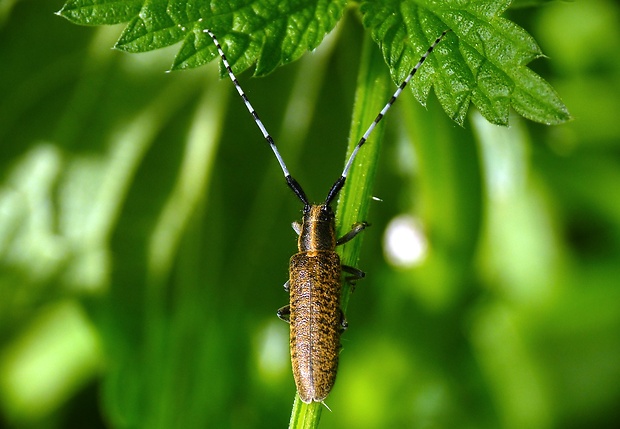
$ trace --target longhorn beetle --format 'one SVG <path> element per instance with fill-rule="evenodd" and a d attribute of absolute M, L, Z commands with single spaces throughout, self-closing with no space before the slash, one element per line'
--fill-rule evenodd
<path fill-rule="evenodd" d="M 363 278 L 366 274 L 356 268 L 342 265 L 334 248 L 351 240 L 369 225 L 365 222 L 356 222 L 350 231 L 340 238 L 336 238 L 335 217 L 331 204 L 342 188 L 357 153 L 424 61 L 449 30 L 444 31 L 427 50 L 372 123 L 354 148 L 341 175 L 332 186 L 323 204 L 310 204 L 301 186 L 290 174 L 272 138 L 266 129 L 237 80 L 218 41 L 212 31 L 205 29 L 215 45 L 231 80 L 277 159 L 284 174 L 287 184 L 304 205 L 302 223 L 294 222 L 292 226 L 298 236 L 298 253 L 290 258 L 289 279 L 285 284 L 285 290 L 290 293 L 290 304 L 278 310 L 277 316 L 290 323 L 290 351 L 294 377 L 300 399 L 305 403 L 324 401 L 335 383 L 340 347 L 340 336 L 347 326 L 340 304 L 342 271 L 348 273 L 347 280 L 352 281 Z"/>

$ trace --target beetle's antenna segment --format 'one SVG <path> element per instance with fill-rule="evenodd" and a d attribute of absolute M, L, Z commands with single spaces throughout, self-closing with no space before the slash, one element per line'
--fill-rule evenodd
<path fill-rule="evenodd" d="M 217 49 L 229 76 L 239 94 L 243 100 L 245 105 L 262 133 L 265 139 L 269 144 L 283 172 L 288 185 L 305 205 L 309 205 L 308 200 L 303 190 L 299 184 L 290 174 L 283 159 L 280 154 L 273 139 L 263 124 L 235 76 L 218 40 L 210 29 L 202 30 L 210 36 Z"/>
<path fill-rule="evenodd" d="M 418 62 L 397 89 L 388 102 L 374 120 L 356 145 L 345 166 L 340 178 L 336 181 L 330 190 L 326 199 L 325 204 L 328 205 L 331 203 L 343 186 L 350 169 L 359 150 L 366 141 L 372 132 L 402 92 L 403 90 L 434 49 L 441 41 L 447 33 L 452 30 L 447 29 L 440 35 L 422 56 Z"/>

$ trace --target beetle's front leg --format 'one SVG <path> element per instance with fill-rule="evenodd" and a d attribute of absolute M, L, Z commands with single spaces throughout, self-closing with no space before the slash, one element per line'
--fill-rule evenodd
<path fill-rule="evenodd" d="M 366 222 L 355 222 L 357 223 L 353 224 L 352 229 L 343 236 L 337 240 L 336 245 L 338 246 L 343 244 L 349 241 L 359 234 L 362 231 L 366 228 L 370 226 L 370 224 Z"/>
<path fill-rule="evenodd" d="M 291 225 L 293 229 L 296 233 L 299 236 L 301 233 L 302 225 L 300 222 L 296 221 L 293 221 Z"/>

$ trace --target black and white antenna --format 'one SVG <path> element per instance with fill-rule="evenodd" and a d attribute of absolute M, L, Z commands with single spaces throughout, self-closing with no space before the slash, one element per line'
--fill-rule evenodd
<path fill-rule="evenodd" d="M 345 166 L 340 178 L 333 185 L 329 192 L 325 202 L 326 205 L 330 204 L 343 186 L 350 169 L 359 150 L 364 144 L 376 126 L 395 102 L 406 86 L 430 54 L 443 38 L 451 29 L 448 29 L 443 32 L 434 42 L 422 56 L 418 62 L 397 89 L 388 102 L 374 120 L 354 148 Z"/>
<path fill-rule="evenodd" d="M 288 185 L 295 193 L 305 206 L 310 205 L 304 191 L 295 179 L 290 174 L 282 157 L 281 156 L 273 139 L 266 129 L 235 76 L 223 50 L 216 37 L 209 29 L 203 30 L 211 37 L 217 49 L 230 78 L 239 94 L 243 100 L 248 110 L 274 153 L 283 172 Z"/>
<path fill-rule="evenodd" d="M 327 206 L 332 202 L 344 185 L 346 178 L 359 150 L 367 140 L 374 129 L 397 99 L 403 90 L 430 54 L 443 38 L 450 30 L 448 29 L 443 32 L 434 42 L 422 56 L 416 65 L 397 89 L 388 102 L 374 120 L 359 141 L 353 150 L 347 162 L 341 175 L 332 186 L 325 201 L 324 205 Z M 277 159 L 283 172 L 288 185 L 306 206 L 310 205 L 306 196 L 303 190 L 299 184 L 290 174 L 279 152 L 273 139 L 266 129 L 250 102 L 247 96 L 241 87 L 215 35 L 208 28 L 203 31 L 210 36 L 216 47 L 231 80 L 262 133 L 264 137 L 269 144 Z"/>

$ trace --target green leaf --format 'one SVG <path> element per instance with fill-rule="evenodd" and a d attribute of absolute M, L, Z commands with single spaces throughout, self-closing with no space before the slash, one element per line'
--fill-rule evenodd
<path fill-rule="evenodd" d="M 122 23 L 128 21 L 138 14 L 142 6 L 143 0 L 68 0 L 58 14 L 77 24 L 88 25 L 106 25 Z"/>
<path fill-rule="evenodd" d="M 214 31 L 227 53 L 228 58 L 235 71 L 240 72 L 256 64 L 255 75 L 266 75 L 280 65 L 294 61 L 307 51 L 315 49 L 327 33 L 331 31 L 342 15 L 346 4 L 346 0 L 299 0 L 279 3 L 276 7 L 264 0 L 248 2 L 248 4 L 226 4 L 226 11 L 215 13 L 211 10 L 201 11 L 199 18 L 191 17 L 194 28 L 193 34 L 188 34 L 179 53 L 175 59 L 172 69 L 181 69 L 199 66 L 211 60 L 216 55 L 211 39 L 201 30 L 208 28 Z"/>
<path fill-rule="evenodd" d="M 139 15 L 132 20 L 125 29 L 115 45 L 115 48 L 132 53 L 144 52 L 165 47 L 183 40 L 187 32 L 187 27 L 180 23 L 175 23 L 169 13 L 168 8 L 166 3 L 158 0 L 152 0 L 145 3 Z"/>
<path fill-rule="evenodd" d="M 527 63 L 543 55 L 535 41 L 525 30 L 499 15 L 511 4 L 509 0 L 494 1 L 462 2 L 454 0 L 439 2 L 413 2 L 397 0 L 363 1 L 361 8 L 365 27 L 371 30 L 373 38 L 380 45 L 395 82 L 401 82 L 412 68 L 420 56 L 442 31 L 448 28 L 453 30 L 439 46 L 420 71 L 412 88 L 417 99 L 424 105 L 432 86 L 445 112 L 458 123 L 462 124 L 471 102 L 478 108 L 486 119 L 495 124 L 507 125 L 510 106 L 529 119 L 546 124 L 557 124 L 569 119 L 570 115 L 559 97 L 549 84 L 526 67 Z"/>
<path fill-rule="evenodd" d="M 535 7 L 558 1 L 570 2 L 574 0 L 513 0 L 509 7 L 512 9 L 532 7 Z"/>
<path fill-rule="evenodd" d="M 229 59 L 236 72 L 240 72 L 256 64 L 255 75 L 267 75 L 280 65 L 294 61 L 307 51 L 315 49 L 327 33 L 332 30 L 342 16 L 347 0 L 298 0 L 275 3 L 267 0 L 212 1 L 194 0 L 185 1 L 149 0 L 143 2 L 135 0 L 69 0 L 59 13 L 73 22 L 86 25 L 111 24 L 130 21 L 115 46 L 118 49 L 135 53 L 159 49 L 181 41 L 182 45 L 171 69 L 181 69 L 198 67 L 212 60 L 215 55 L 215 47 L 203 30 L 208 28 L 214 31 L 227 51 Z"/>
<path fill-rule="evenodd" d="M 522 28 L 500 16 L 511 4 L 511 0 L 480 0 L 475 2 L 447 1 L 374 0 L 362 2 L 360 9 L 365 27 L 370 29 L 373 38 L 380 46 L 395 83 L 400 83 L 439 34 L 449 28 L 453 30 L 429 57 L 411 87 L 417 99 L 424 105 L 432 87 L 448 116 L 462 125 L 471 103 L 478 108 L 484 117 L 492 123 L 507 125 L 511 107 L 528 119 L 547 124 L 556 124 L 571 119 L 567 109 L 551 86 L 525 66 L 543 55 L 536 41 Z M 235 72 L 241 72 L 255 65 L 255 75 L 266 75 L 279 66 L 296 60 L 307 51 L 315 49 L 340 19 L 347 4 L 346 0 L 291 0 L 274 3 L 269 0 L 204 1 L 200 0 L 69 0 L 59 14 L 77 23 L 90 25 L 129 22 L 116 44 L 117 49 L 137 53 L 161 48 L 180 42 L 181 46 L 172 66 L 173 70 L 198 67 L 217 57 L 216 49 L 204 30 L 208 28 L 216 34 Z"/>

